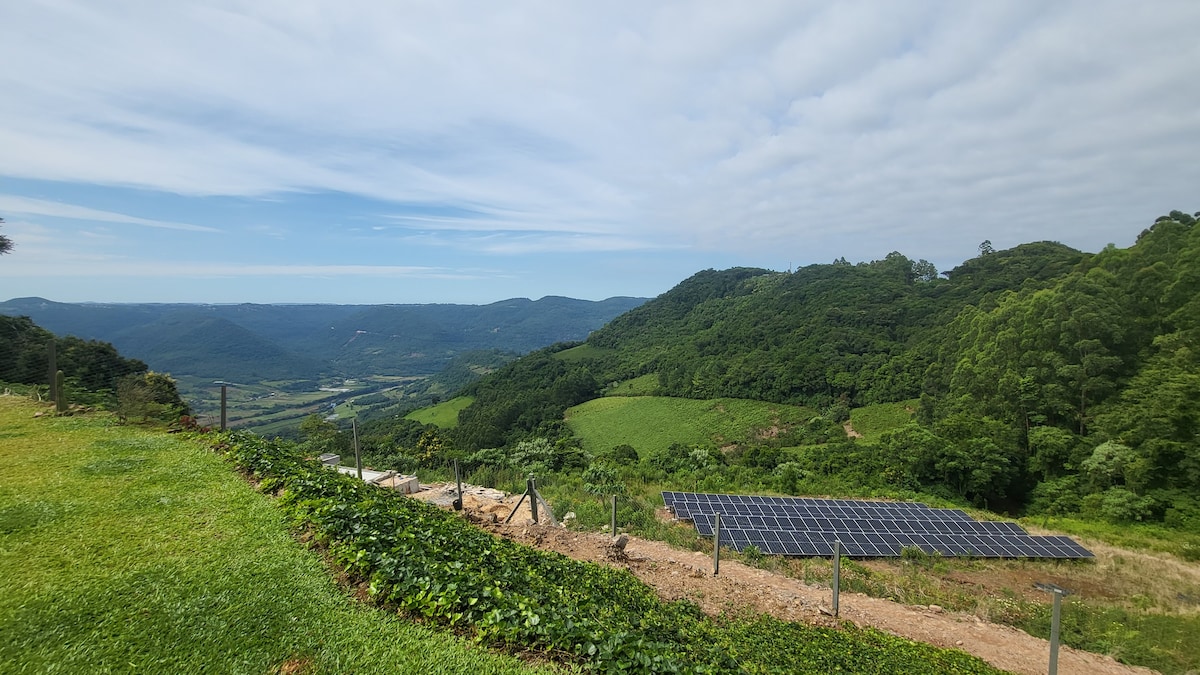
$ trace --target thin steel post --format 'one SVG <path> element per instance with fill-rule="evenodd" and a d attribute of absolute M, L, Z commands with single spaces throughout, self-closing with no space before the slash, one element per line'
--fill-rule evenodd
<path fill-rule="evenodd" d="M 833 614 L 835 618 L 839 616 L 840 576 L 840 568 L 841 544 L 840 540 L 834 540 L 833 568 L 833 587 L 832 604 Z"/>
<path fill-rule="evenodd" d="M 1055 591 L 1053 597 L 1052 622 L 1050 640 L 1050 645 L 1049 666 L 1048 671 L 1049 675 L 1057 675 L 1059 643 L 1059 639 L 1062 593 Z"/>
<path fill-rule="evenodd" d="M 616 536 L 617 530 L 617 495 L 613 494 L 611 497 L 610 535 Z"/>
<path fill-rule="evenodd" d="M 714 576 L 719 575 L 719 566 L 720 558 L 719 554 L 720 546 L 720 524 L 721 516 L 719 512 L 714 515 L 714 553 L 713 562 Z"/>
<path fill-rule="evenodd" d="M 356 419 L 352 418 L 352 428 L 355 459 L 357 470 L 357 478 L 361 481 L 363 477 L 362 470 L 362 465 L 360 457 L 359 443 L 357 434 L 356 423 Z"/>
<path fill-rule="evenodd" d="M 222 383 L 220 393 L 220 429 L 223 433 L 227 428 L 227 385 L 223 384 Z"/>
<path fill-rule="evenodd" d="M 457 496 L 454 503 L 455 510 L 462 510 L 463 506 L 462 483 L 458 460 L 454 458 L 454 468 L 457 486 Z"/>
<path fill-rule="evenodd" d="M 530 496 L 531 504 L 531 509 L 532 519 L 535 524 L 538 523 L 538 506 L 535 479 L 531 473 L 527 481 L 527 491 Z"/>

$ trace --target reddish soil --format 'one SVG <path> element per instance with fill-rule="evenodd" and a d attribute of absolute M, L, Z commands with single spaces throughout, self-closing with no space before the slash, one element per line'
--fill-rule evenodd
<path fill-rule="evenodd" d="M 808 584 L 796 579 L 730 561 L 721 561 L 719 574 L 714 576 L 711 555 L 679 550 L 661 542 L 630 538 L 623 556 L 614 556 L 608 534 L 584 532 L 531 522 L 527 501 L 508 524 L 503 524 L 520 496 L 475 495 L 464 489 L 465 517 L 500 536 L 579 559 L 628 569 L 658 592 L 664 600 L 690 599 L 709 614 L 757 612 L 812 625 L 837 626 L 841 620 L 944 648 L 960 649 L 1007 671 L 1031 675 L 1047 672 L 1049 643 L 1013 627 L 985 622 L 977 616 L 946 611 L 937 606 L 909 606 L 856 593 L 841 593 L 838 620 L 829 615 L 831 589 Z M 1149 669 L 1124 665 L 1109 657 L 1061 646 L 1059 656 L 1059 673 L 1087 675 L 1153 673 Z M 995 579 L 962 573 L 958 582 L 987 587 L 1013 584 L 1013 579 Z M 452 498 L 441 485 L 414 496 L 447 506 Z M 1020 582 L 1009 587 L 1027 588 L 1031 585 Z"/>

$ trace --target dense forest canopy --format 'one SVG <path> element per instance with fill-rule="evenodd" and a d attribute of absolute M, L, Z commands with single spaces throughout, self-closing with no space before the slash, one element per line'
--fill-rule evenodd
<path fill-rule="evenodd" d="M 1035 242 L 1000 251 L 982 245 L 980 255 L 940 275 L 928 262 L 893 253 L 881 260 L 856 264 L 840 260 L 783 273 L 751 268 L 703 271 L 593 333 L 583 345 L 559 345 L 524 357 L 471 385 L 466 392 L 475 397 L 446 441 L 464 455 L 543 438 L 562 447 L 571 444 L 561 419 L 566 408 L 603 394 L 606 386 L 642 376 L 653 376 L 658 395 L 703 399 L 731 397 L 804 405 L 822 411 L 826 421 L 841 423 L 851 408 L 874 403 L 911 401 L 916 421 L 872 443 L 837 438 L 815 450 L 775 454 L 804 471 L 838 471 L 852 466 L 868 480 L 883 480 L 1010 510 L 1088 513 L 1116 520 L 1158 519 L 1179 526 L 1200 527 L 1200 370 L 1197 363 L 1200 332 L 1200 232 L 1194 216 L 1174 210 L 1141 233 L 1134 245 L 1087 254 L 1055 242 Z"/>

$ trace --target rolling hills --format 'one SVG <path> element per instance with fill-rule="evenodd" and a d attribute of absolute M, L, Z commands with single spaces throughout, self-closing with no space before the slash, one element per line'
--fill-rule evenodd
<path fill-rule="evenodd" d="M 0 314 L 29 317 L 53 333 L 113 343 L 123 354 L 145 361 L 151 368 L 179 375 L 232 380 L 315 379 L 324 376 L 356 377 L 368 375 L 403 376 L 436 374 L 457 354 L 474 350 L 500 350 L 520 354 L 558 342 L 580 340 L 612 318 L 642 303 L 644 299 L 619 297 L 596 302 L 548 296 L 539 300 L 513 299 L 485 305 L 266 305 L 128 304 L 60 303 L 38 298 L 19 298 L 0 303 Z"/>

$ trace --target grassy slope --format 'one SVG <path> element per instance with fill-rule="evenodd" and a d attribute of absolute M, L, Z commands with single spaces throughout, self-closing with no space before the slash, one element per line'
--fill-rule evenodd
<path fill-rule="evenodd" d="M 853 409 L 851 413 L 850 421 L 854 430 L 861 434 L 866 441 L 873 442 L 878 441 L 881 434 L 886 431 L 904 426 L 913 420 L 913 411 L 919 406 L 919 401 L 912 400 L 903 402 L 875 404 Z"/>
<path fill-rule="evenodd" d="M 482 651 L 452 636 L 407 623 L 390 614 L 354 603 L 337 588 L 319 557 L 293 541 L 277 508 L 233 473 L 222 460 L 183 438 L 108 424 L 102 417 L 32 418 L 37 407 L 22 399 L 0 398 L 0 570 L 0 672 L 97 672 L 147 670 L 158 672 L 269 672 L 287 663 L 308 672 L 349 672 L 356 671 L 514 673 L 527 670 L 519 661 Z"/>
<path fill-rule="evenodd" d="M 672 443 L 718 445 L 744 440 L 760 431 L 778 425 L 798 424 L 811 418 L 814 413 L 802 407 L 737 399 L 696 400 L 664 397 L 619 397 L 611 396 L 592 400 L 568 410 L 566 415 L 569 426 L 581 440 L 585 449 L 593 453 L 603 452 L 621 444 L 631 444 L 639 453 L 668 448 Z"/>
<path fill-rule="evenodd" d="M 418 410 L 406 415 L 405 419 L 413 420 L 425 424 L 433 424 L 443 429 L 451 429 L 457 426 L 459 412 L 470 405 L 474 401 L 473 397 L 461 396 L 444 402 Z"/>

